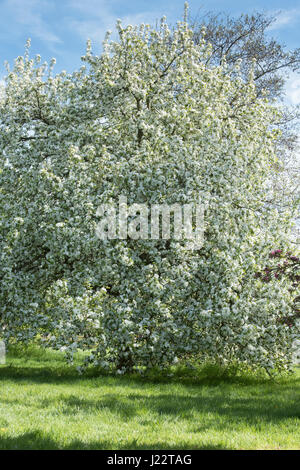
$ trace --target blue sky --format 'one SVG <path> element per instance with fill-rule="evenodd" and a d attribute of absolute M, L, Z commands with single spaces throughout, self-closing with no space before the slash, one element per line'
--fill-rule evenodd
<path fill-rule="evenodd" d="M 80 57 L 85 51 L 85 42 L 87 38 L 92 39 L 95 51 L 99 52 L 106 29 L 113 30 L 115 22 L 119 17 L 126 24 L 131 23 L 135 24 L 142 22 L 153 23 L 165 14 L 171 24 L 182 17 L 184 0 L 23 0 L 0 0 L 0 77 L 5 74 L 3 64 L 5 60 L 11 62 L 19 55 L 23 54 L 25 41 L 30 37 L 32 41 L 32 54 L 40 53 L 45 61 L 54 56 L 57 60 L 57 70 L 65 69 L 71 71 L 80 65 Z M 292 49 L 300 46 L 300 0 L 212 0 L 208 1 L 190 0 L 190 15 L 195 16 L 202 11 L 212 10 L 221 11 L 235 15 L 255 10 L 273 13 L 281 11 L 278 15 L 278 19 L 269 34 L 279 39 Z M 300 102 L 300 77 L 292 73 L 288 88 L 288 99 L 292 102 Z"/>

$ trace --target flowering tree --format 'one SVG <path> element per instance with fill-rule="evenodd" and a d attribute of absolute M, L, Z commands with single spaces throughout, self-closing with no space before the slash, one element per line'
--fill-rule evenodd
<path fill-rule="evenodd" d="M 111 41 L 107 36 L 101 56 L 94 56 L 89 43 L 83 60 L 86 65 L 72 74 L 61 73 L 55 76 L 40 63 L 40 58 L 19 57 L 6 79 L 6 86 L 0 107 L 1 139 L 0 188 L 0 295 L 2 335 L 8 340 L 13 337 L 25 342 L 38 336 L 46 345 L 64 349 L 69 357 L 79 348 L 90 350 L 89 362 L 105 367 L 116 366 L 121 373 L 134 367 L 169 364 L 187 354 L 226 362 L 236 360 L 268 369 L 290 367 L 292 342 L 299 331 L 296 323 L 291 329 L 279 319 L 292 315 L 292 297 L 285 278 L 265 283 L 254 275 L 273 246 L 287 243 L 291 214 L 279 214 L 266 206 L 270 169 L 276 160 L 272 124 L 278 113 L 265 99 L 257 99 L 253 75 L 246 82 L 238 73 L 238 64 L 231 68 L 224 63 L 214 67 L 206 67 L 212 49 L 203 39 L 195 46 L 192 32 L 184 20 L 172 32 L 163 18 L 158 30 L 146 25 L 124 28 L 118 23 L 118 41 Z M 103 203 L 117 204 L 120 195 L 126 196 L 129 203 L 184 204 L 197 202 L 200 194 L 209 194 L 205 217 L 205 243 L 200 250 L 188 250 L 185 240 L 163 240 L 118 238 L 99 241 L 96 232 L 98 222 L 97 209 Z"/>

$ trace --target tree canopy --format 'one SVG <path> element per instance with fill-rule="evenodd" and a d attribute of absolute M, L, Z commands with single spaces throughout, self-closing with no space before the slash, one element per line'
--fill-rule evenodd
<path fill-rule="evenodd" d="M 286 277 L 265 283 L 255 275 L 274 246 L 288 248 L 291 214 L 288 209 L 283 213 L 267 205 L 271 171 L 277 161 L 276 146 L 278 132 L 273 123 L 279 119 L 279 111 L 256 89 L 254 68 L 245 75 L 238 61 L 232 65 L 224 61 L 208 66 L 213 46 L 202 37 L 195 42 L 194 33 L 185 20 L 171 30 L 163 18 L 157 29 L 143 24 L 137 27 L 117 25 L 118 39 L 113 41 L 106 37 L 101 56 L 94 55 L 89 43 L 81 70 L 68 74 L 63 72 L 56 75 L 36 58 L 31 60 L 28 51 L 16 60 L 14 68 L 7 75 L 5 92 L 0 104 L 1 151 L 0 170 L 0 287 L 1 329 L 5 338 L 27 341 L 37 337 L 47 345 L 65 350 L 69 358 L 78 348 L 90 350 L 89 362 L 104 367 L 114 366 L 122 373 L 135 367 L 169 364 L 181 357 L 196 356 L 226 363 L 234 360 L 268 369 L 290 367 L 292 354 L 292 343 L 299 331 L 296 323 L 291 327 L 281 320 L 293 315 L 293 300 Z M 185 240 L 121 239 L 99 240 L 96 230 L 99 219 L 96 209 L 103 203 L 117 204 L 120 196 L 126 196 L 128 203 L 165 204 L 197 203 L 200 193 L 209 195 L 205 215 L 205 240 L 202 249 L 188 251 Z"/>

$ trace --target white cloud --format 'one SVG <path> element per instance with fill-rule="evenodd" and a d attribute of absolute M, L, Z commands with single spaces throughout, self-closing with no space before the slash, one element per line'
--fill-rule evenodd
<path fill-rule="evenodd" d="M 18 25 L 21 30 L 27 29 L 26 30 L 30 36 L 34 36 L 44 41 L 51 43 L 57 43 L 61 42 L 60 38 L 52 31 L 50 29 L 43 17 L 54 6 L 45 0 L 5 0 L 2 4 L 3 10 L 7 12 L 12 19 L 12 21 Z"/>
<path fill-rule="evenodd" d="M 95 20 L 70 20 L 70 24 L 71 28 L 75 31 L 85 40 L 90 39 L 95 42 L 99 43 L 103 41 L 106 31 L 113 28 L 115 21 L 112 19 L 110 22 L 107 17 L 106 20 L 108 21 L 102 22 Z"/>
<path fill-rule="evenodd" d="M 269 27 L 269 30 L 276 30 L 288 25 L 290 25 L 296 22 L 300 19 L 300 8 L 293 8 L 295 9 L 287 10 L 282 10 L 278 12 L 279 11 L 273 13 L 276 17 L 276 19 L 273 24 Z"/>
<path fill-rule="evenodd" d="M 161 17 L 161 14 L 151 11 L 146 11 L 130 15 L 122 16 L 114 14 L 111 7 L 111 3 L 105 0 L 91 0 L 87 2 L 84 0 L 69 0 L 68 4 L 71 10 L 76 10 L 80 12 L 82 16 L 80 20 L 70 18 L 69 25 L 70 23 L 72 29 L 76 31 L 84 39 L 91 39 L 91 40 L 99 43 L 103 41 L 105 34 L 108 30 L 114 30 L 117 19 L 121 19 L 123 25 L 133 24 L 134 25 L 142 23 L 155 23 L 155 21 Z"/>
<path fill-rule="evenodd" d="M 286 82 L 286 98 L 289 103 L 293 105 L 295 105 L 300 104 L 300 74 L 296 73 L 297 72 L 292 72 L 289 78 Z"/>

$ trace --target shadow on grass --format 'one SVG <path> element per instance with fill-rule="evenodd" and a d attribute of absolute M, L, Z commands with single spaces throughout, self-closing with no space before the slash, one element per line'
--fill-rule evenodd
<path fill-rule="evenodd" d="M 0 367 L 0 380 L 20 384 L 45 384 L 54 385 L 58 393 L 45 397 L 37 395 L 25 402 L 20 398 L 0 397 L 0 402 L 9 406 L 20 405 L 34 414 L 46 409 L 49 416 L 58 414 L 76 419 L 88 419 L 92 415 L 99 414 L 103 411 L 111 414 L 111 418 L 125 423 L 136 419 L 143 433 L 147 433 L 147 427 L 152 428 L 164 420 L 168 423 L 178 419 L 188 425 L 188 434 L 209 432 L 214 429 L 228 433 L 235 431 L 239 426 L 254 425 L 258 429 L 263 425 L 278 424 L 287 419 L 292 419 L 291 425 L 300 417 L 299 385 L 300 381 L 299 375 L 276 383 L 261 379 L 250 377 L 248 382 L 239 378 L 212 377 L 199 374 L 182 376 L 183 371 L 171 377 L 151 374 L 145 377 L 131 375 L 116 377 L 106 374 L 99 375 L 99 370 L 91 370 L 83 376 L 79 376 L 75 368 L 63 366 L 59 361 L 51 368 L 41 360 L 31 364 L 28 360 L 28 365 L 16 365 L 12 360 L 10 365 Z M 87 443 L 79 438 L 63 446 L 42 431 L 37 430 L 12 437 L 0 433 L 0 449 L 101 449 L 114 450 L 118 449 L 139 450 L 148 449 L 152 450 L 165 449 L 182 450 L 203 449 L 225 449 L 223 445 L 202 445 L 201 440 L 196 446 L 182 440 L 176 447 L 163 441 L 140 445 L 136 440 L 119 441 L 98 439 Z M 79 383 L 88 390 L 89 396 L 76 395 L 75 385 Z M 103 386 L 112 388 L 112 393 L 103 393 Z M 74 385 L 74 389 L 64 389 L 59 386 Z M 159 386 L 147 391 L 147 386 L 155 384 Z M 181 387 L 169 389 L 171 384 L 180 384 Z M 119 394 L 118 387 L 122 390 Z"/>
<path fill-rule="evenodd" d="M 285 402 L 281 403 L 280 399 L 276 399 L 276 394 L 272 395 L 270 399 L 260 396 L 253 398 L 232 398 L 222 394 L 213 392 L 209 395 L 192 397 L 184 394 L 167 394 L 151 395 L 129 394 L 126 398 L 116 394 L 107 394 L 98 399 L 92 400 L 77 397 L 73 396 L 64 398 L 64 414 L 73 415 L 82 411 L 92 414 L 105 409 L 116 415 L 120 416 L 124 421 L 129 421 L 140 414 L 140 410 L 146 407 L 157 417 L 165 417 L 185 419 L 192 423 L 196 421 L 195 417 L 195 413 L 206 413 L 213 412 L 220 416 L 227 416 L 236 423 L 239 421 L 250 424 L 261 423 L 264 421 L 270 423 L 275 423 L 283 419 L 292 418 L 296 418 L 300 419 L 300 404 L 295 402 L 296 396 L 296 392 L 294 397 L 286 398 Z M 202 426 L 197 426 L 196 433 Z"/>
<path fill-rule="evenodd" d="M 81 377 L 74 367 L 69 367 L 61 366 L 63 367 L 39 366 L 16 366 L 7 361 L 7 365 L 0 367 L 0 377 L 1 381 L 9 380 L 13 380 L 17 382 L 36 383 L 63 384 L 73 383 L 84 380 L 82 375 Z M 88 378 L 95 375 L 91 374 L 84 376 L 84 378 Z"/>
<path fill-rule="evenodd" d="M 215 427 L 219 430 L 231 431 L 240 425 L 250 425 L 263 426 L 267 424 L 277 424 L 286 419 L 300 419 L 300 404 L 295 390 L 291 390 L 282 398 L 284 391 L 280 389 L 280 394 L 275 390 L 267 396 L 264 391 L 253 397 L 248 394 L 243 397 L 234 397 L 224 394 L 222 389 L 209 390 L 203 395 L 200 390 L 196 396 L 191 396 L 187 393 L 164 393 L 148 395 L 132 393 L 125 396 L 115 393 L 100 394 L 93 399 L 84 398 L 73 395 L 60 394 L 53 397 L 41 398 L 35 397 L 33 402 L 12 398 L 2 398 L 0 403 L 12 406 L 16 405 L 28 408 L 35 412 L 46 409 L 49 416 L 57 415 L 59 405 L 59 415 L 80 419 L 107 411 L 119 421 L 129 422 L 138 417 L 139 426 L 155 426 L 162 419 L 168 421 L 180 420 L 189 422 L 190 432 L 196 433 L 205 431 Z M 145 409 L 151 414 L 143 419 Z M 198 419 L 202 414 L 202 424 Z"/>
<path fill-rule="evenodd" d="M 165 384 L 198 385 L 218 386 L 222 384 L 237 384 L 241 386 L 269 384 L 273 383 L 272 379 L 262 370 L 256 373 L 245 371 L 235 375 L 230 372 L 231 368 L 225 369 L 215 364 L 206 363 L 193 368 L 182 365 L 174 367 L 167 367 L 163 370 L 156 368 L 147 371 L 145 375 L 135 373 L 127 374 L 121 377 L 114 374 L 98 368 L 88 368 L 83 375 L 79 375 L 76 366 L 81 364 L 86 354 L 80 352 L 75 355 L 75 366 L 67 365 L 63 352 L 49 349 L 44 349 L 35 345 L 22 346 L 15 345 L 10 347 L 6 366 L 0 366 L 0 379 L 12 379 L 21 381 L 29 379 L 33 383 L 54 383 L 65 384 L 93 378 L 100 380 L 110 380 L 119 385 L 131 384 L 135 382 L 139 384 Z M 300 384 L 300 377 L 286 375 L 279 378 L 279 384 Z"/>
<path fill-rule="evenodd" d="M 91 441 L 87 444 L 79 439 L 74 440 L 63 446 L 59 445 L 56 441 L 45 435 L 39 431 L 31 431 L 16 437 L 0 437 L 0 450 L 166 450 L 230 450 L 221 444 L 203 444 L 193 445 L 183 442 L 175 446 L 171 445 L 167 442 L 161 441 L 149 444 L 139 444 L 135 439 L 122 445 L 118 445 L 112 440 L 107 440 L 99 438 L 99 440 Z"/>
<path fill-rule="evenodd" d="M 186 368 L 181 368 L 171 374 L 168 369 L 161 371 L 151 370 L 144 375 L 134 374 L 134 373 L 119 377 L 106 371 L 95 368 L 90 368 L 82 375 L 79 374 L 75 366 L 67 366 L 61 359 L 53 366 L 53 359 L 48 358 L 49 364 L 44 360 L 31 362 L 28 359 L 28 364 L 16 365 L 14 358 L 8 358 L 6 366 L 0 366 L 0 379 L 4 381 L 7 380 L 15 380 L 19 382 L 43 383 L 56 384 L 69 384 L 83 381 L 86 379 L 97 379 L 97 381 L 105 380 L 118 385 L 123 385 L 137 383 L 138 385 L 147 384 L 180 384 L 186 386 L 195 386 L 200 385 L 214 386 L 235 384 L 240 386 L 259 385 L 273 385 L 277 383 L 265 375 L 245 374 L 233 376 L 222 374 L 206 368 L 201 368 L 193 370 Z M 281 376 L 278 381 L 278 386 L 300 386 L 300 376 Z M 95 382 L 95 387 L 99 386 L 99 383 Z"/>

